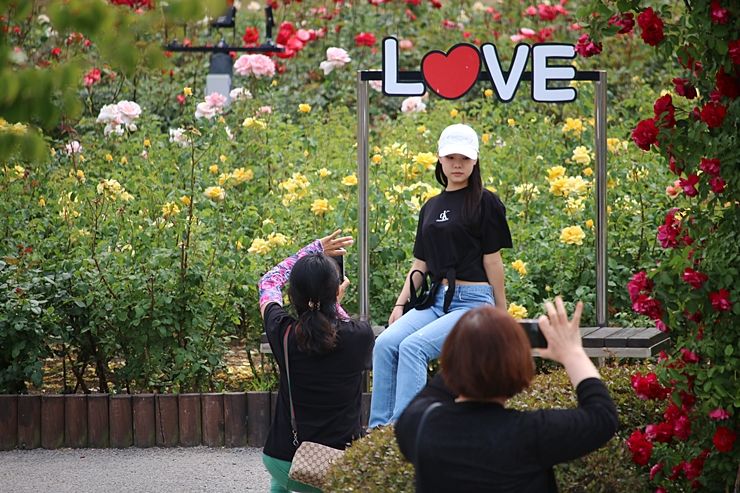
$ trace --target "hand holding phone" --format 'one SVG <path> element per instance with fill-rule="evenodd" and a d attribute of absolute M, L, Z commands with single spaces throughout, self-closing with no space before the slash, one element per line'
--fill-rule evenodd
<path fill-rule="evenodd" d="M 539 327 L 538 319 L 523 319 L 517 321 L 525 331 L 529 339 L 531 348 L 547 348 L 548 344 L 546 339 Z"/>

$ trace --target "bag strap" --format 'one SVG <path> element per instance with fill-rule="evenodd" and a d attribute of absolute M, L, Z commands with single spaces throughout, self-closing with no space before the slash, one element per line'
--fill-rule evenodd
<path fill-rule="evenodd" d="M 411 302 L 412 306 L 416 304 L 418 299 L 417 291 L 414 283 L 413 278 L 415 273 L 419 273 L 422 277 L 421 288 L 422 293 L 428 290 L 428 274 L 416 269 L 411 272 L 409 276 L 410 292 L 409 298 Z"/>
<path fill-rule="evenodd" d="M 298 439 L 297 427 L 291 389 L 289 366 L 288 345 L 288 338 L 292 325 L 293 324 L 289 324 L 285 331 L 283 339 L 283 345 L 285 364 L 285 368 L 288 386 L 288 390 L 290 406 L 291 425 L 293 437 L 293 446 L 298 447 L 300 443 Z"/>

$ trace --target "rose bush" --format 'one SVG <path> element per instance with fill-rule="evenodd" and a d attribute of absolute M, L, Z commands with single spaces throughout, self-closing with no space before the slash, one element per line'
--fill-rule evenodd
<path fill-rule="evenodd" d="M 639 427 L 626 441 L 636 463 L 643 466 L 656 492 L 696 490 L 729 491 L 737 487 L 739 449 L 736 444 L 740 404 L 736 376 L 740 367 L 737 346 L 737 318 L 740 308 L 737 302 L 738 262 L 740 255 L 735 239 L 740 228 L 738 209 L 740 177 L 738 142 L 738 117 L 740 113 L 740 66 L 737 54 L 740 8 L 736 3 L 713 0 L 658 6 L 636 1 L 620 4 L 624 11 L 616 14 L 600 2 L 588 2 L 582 10 L 589 15 L 591 35 L 609 47 L 614 30 L 602 21 L 610 15 L 636 15 L 644 42 L 657 48 L 656 56 L 673 64 L 673 84 L 677 98 L 666 93 L 655 101 L 653 117 L 638 122 L 631 136 L 639 148 L 659 154 L 664 167 L 678 177 L 674 186 L 675 204 L 656 225 L 657 238 L 662 249 L 654 252 L 654 266 L 635 274 L 627 285 L 634 310 L 653 319 L 658 328 L 671 334 L 674 349 L 662 355 L 659 370 L 646 376 L 635 374 L 632 383 L 639 397 L 664 403 L 663 421 Z M 657 86 L 666 87 L 668 78 Z"/>

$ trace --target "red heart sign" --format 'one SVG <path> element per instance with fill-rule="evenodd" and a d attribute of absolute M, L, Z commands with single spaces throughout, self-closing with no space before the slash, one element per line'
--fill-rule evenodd
<path fill-rule="evenodd" d="M 454 47 L 446 54 L 440 51 L 433 51 L 426 54 L 422 60 L 422 75 L 428 88 L 438 95 L 446 99 L 455 99 L 464 95 L 475 83 L 478 77 L 481 63 L 478 49 L 474 46 L 469 44 L 459 44 Z"/>

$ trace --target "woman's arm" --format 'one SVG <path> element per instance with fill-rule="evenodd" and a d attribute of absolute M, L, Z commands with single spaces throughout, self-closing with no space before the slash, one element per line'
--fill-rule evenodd
<path fill-rule="evenodd" d="M 505 292 L 504 273 L 504 269 L 503 262 L 500 251 L 493 253 L 483 255 L 483 264 L 489 284 L 492 286 L 493 290 L 495 305 L 506 310 L 507 308 L 507 301 Z"/>
<path fill-rule="evenodd" d="M 427 268 L 426 262 L 415 258 L 405 280 L 403 287 L 396 301 L 389 318 L 388 325 L 390 325 L 403 315 L 403 307 L 410 297 L 410 289 L 409 278 L 412 271 L 417 270 L 426 273 L 428 269 Z M 415 286 L 419 286 L 423 279 L 417 274 L 414 278 L 414 282 Z"/>
<path fill-rule="evenodd" d="M 270 303 L 276 303 L 282 306 L 283 297 L 282 294 L 282 289 L 288 281 L 292 268 L 299 259 L 310 254 L 323 252 L 323 248 L 320 240 L 316 240 L 301 249 L 296 253 L 285 259 L 262 276 L 258 284 L 260 312 L 263 319 L 265 307 Z"/>
<path fill-rule="evenodd" d="M 338 229 L 329 235 L 314 241 L 280 263 L 265 274 L 260 280 L 258 284 L 260 312 L 263 319 L 265 308 L 269 303 L 276 303 L 282 306 L 282 289 L 288 281 L 292 268 L 299 259 L 309 254 L 322 252 L 330 256 L 337 256 L 344 255 L 347 247 L 353 243 L 352 236 L 337 237 L 342 230 Z M 349 317 L 339 303 L 337 303 L 337 313 L 340 318 L 349 319 Z"/>

